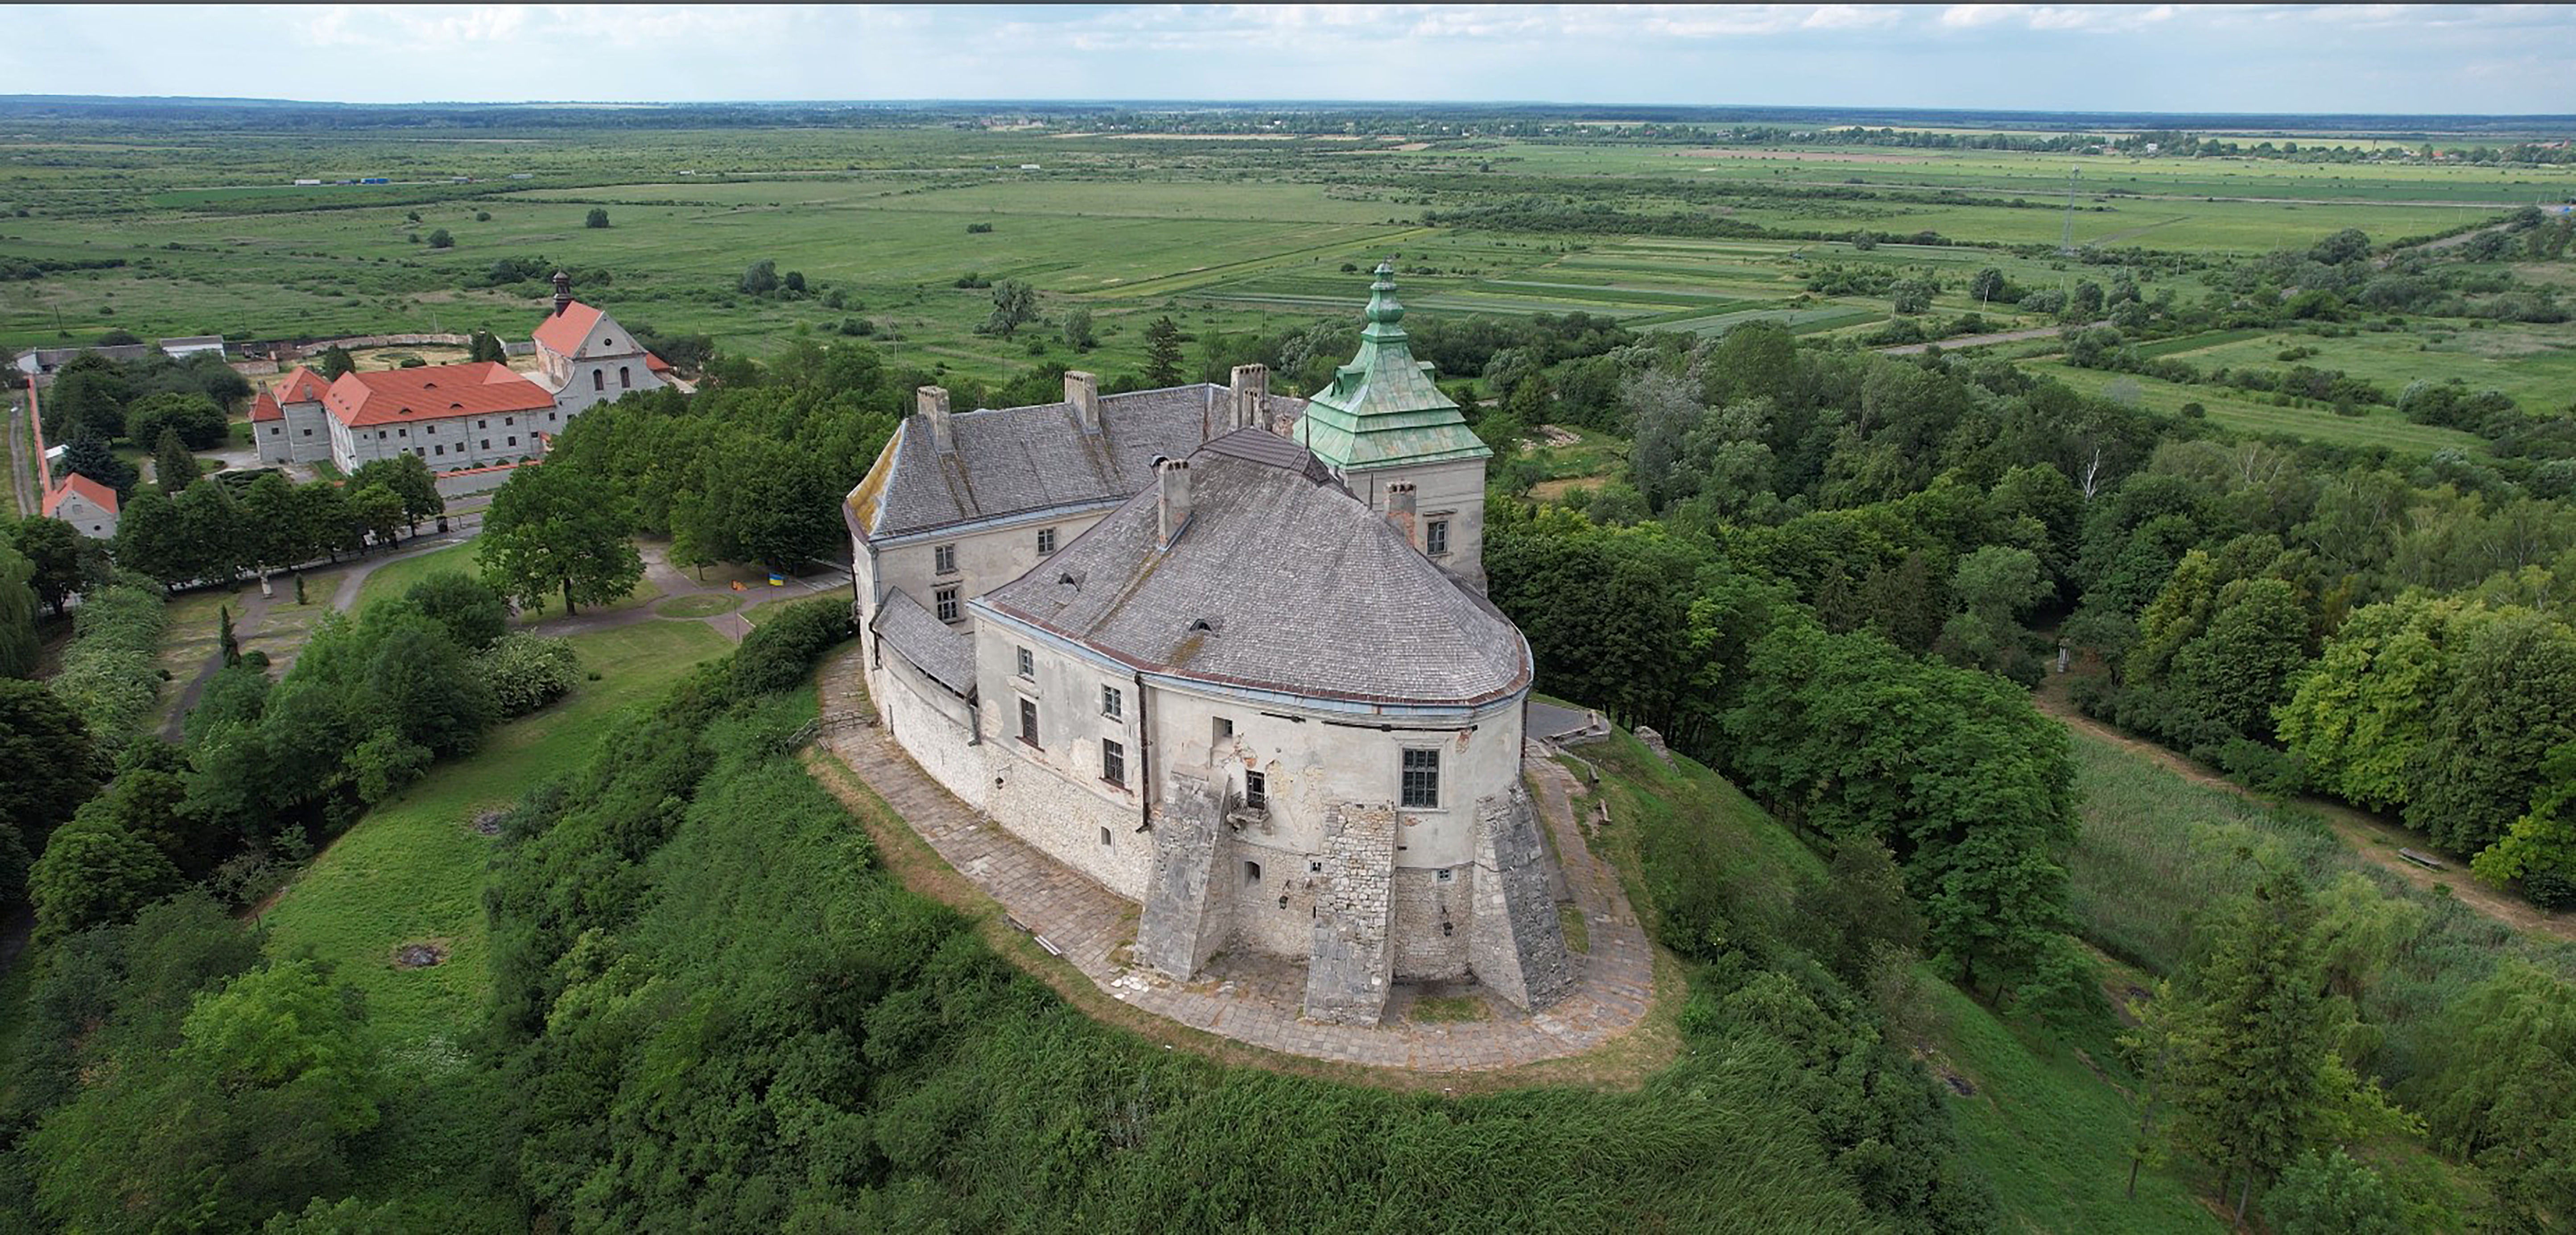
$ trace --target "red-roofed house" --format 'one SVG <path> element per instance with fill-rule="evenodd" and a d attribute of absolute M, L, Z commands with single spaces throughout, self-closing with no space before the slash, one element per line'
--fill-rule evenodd
<path fill-rule="evenodd" d="M 541 367 L 537 379 L 549 389 L 565 417 L 595 404 L 612 401 L 634 391 L 662 388 L 671 367 L 649 352 L 604 311 L 572 299 L 568 274 L 556 273 L 554 310 L 533 334 Z"/>
<path fill-rule="evenodd" d="M 66 522 L 82 535 L 100 539 L 110 539 L 116 534 L 121 506 L 113 489 L 85 475 L 72 472 L 46 492 L 42 502 L 41 514 Z"/>
<path fill-rule="evenodd" d="M 250 422 L 264 463 L 332 461 L 345 473 L 368 461 L 408 453 L 423 460 L 435 473 L 509 466 L 543 457 L 548 438 L 580 411 L 628 392 L 662 388 L 671 367 L 645 350 L 604 311 L 572 300 L 567 276 L 557 274 L 554 310 L 534 333 L 540 371 L 526 376 L 497 363 L 479 362 L 347 374 L 328 384 L 312 370 L 298 366 L 272 391 L 254 398 Z"/>

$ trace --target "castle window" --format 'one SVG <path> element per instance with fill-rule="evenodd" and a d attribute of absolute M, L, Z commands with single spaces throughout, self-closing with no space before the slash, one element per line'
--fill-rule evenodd
<path fill-rule="evenodd" d="M 378 439 L 381 440 L 385 439 L 387 435 L 386 431 L 379 430 L 377 434 Z"/>
<path fill-rule="evenodd" d="M 1324 864 L 1322 860 L 1318 859 L 1310 859 L 1308 864 L 1310 873 L 1321 874 L 1324 869 Z"/>
<path fill-rule="evenodd" d="M 1051 555 L 1056 550 L 1056 529 L 1052 528 L 1039 529 L 1036 535 L 1037 552 L 1041 556 Z"/>
<path fill-rule="evenodd" d="M 1016 649 L 1016 671 L 1018 676 L 1025 679 L 1033 679 L 1033 654 L 1030 648 L 1021 647 Z"/>
<path fill-rule="evenodd" d="M 1426 553 L 1433 556 L 1445 555 L 1449 550 L 1449 525 L 1447 520 L 1432 520 L 1427 524 L 1426 535 Z"/>
<path fill-rule="evenodd" d="M 628 366 L 620 366 L 620 383 L 621 389 L 631 389 L 631 381 L 630 370 Z"/>
<path fill-rule="evenodd" d="M 1257 884 L 1261 881 L 1262 875 L 1261 868 L 1257 862 L 1245 861 L 1243 865 L 1244 882 L 1247 886 Z"/>
<path fill-rule="evenodd" d="M 1222 744 L 1232 739 L 1234 735 L 1234 727 L 1230 718 L 1216 717 L 1212 721 L 1212 742 Z"/>
<path fill-rule="evenodd" d="M 934 571 L 939 574 L 952 574 L 957 573 L 956 545 L 952 544 L 934 546 Z"/>
<path fill-rule="evenodd" d="M 1449 883 L 1454 881 L 1455 872 L 1454 868 L 1443 868 L 1436 871 L 1434 880 L 1439 883 Z"/>
<path fill-rule="evenodd" d="M 1266 775 L 1261 772 L 1248 770 L 1245 775 L 1245 807 L 1251 810 L 1266 810 L 1267 798 Z"/>
<path fill-rule="evenodd" d="M 477 419 L 476 426 L 478 430 L 488 428 L 488 422 L 483 419 Z"/>
<path fill-rule="evenodd" d="M 1119 719 L 1123 717 L 1123 693 L 1116 687 L 1104 685 L 1102 689 L 1102 701 L 1101 708 L 1103 716 L 1112 719 Z"/>
<path fill-rule="evenodd" d="M 442 457 L 444 454 L 444 445 L 439 445 L 435 447 L 436 453 Z"/>
<path fill-rule="evenodd" d="M 1020 741 L 1033 748 L 1039 747 L 1039 716 L 1037 703 L 1022 698 L 1019 702 L 1020 718 Z"/>
<path fill-rule="evenodd" d="M 311 436 L 313 431 L 309 428 L 306 428 L 300 431 L 302 436 Z"/>
<path fill-rule="evenodd" d="M 1101 743 L 1102 767 L 1102 779 L 1112 785 L 1124 787 L 1126 783 L 1122 744 L 1114 740 L 1104 739 Z"/>
<path fill-rule="evenodd" d="M 1105 847 L 1109 847 L 1113 845 L 1113 840 L 1111 831 L 1108 828 L 1104 827 L 1099 829 L 1100 839 L 1100 844 Z"/>
<path fill-rule="evenodd" d="M 604 391 L 604 370 L 593 369 L 594 391 Z"/>
<path fill-rule="evenodd" d="M 490 439 L 480 439 L 480 449 L 488 450 L 491 449 L 490 444 Z"/>
<path fill-rule="evenodd" d="M 508 446 L 515 447 L 518 445 L 517 437 L 514 435 L 507 437 L 506 442 Z"/>
<path fill-rule="evenodd" d="M 958 588 L 954 586 L 937 588 L 934 593 L 935 601 L 935 614 L 941 621 L 953 623 L 959 620 Z"/>
<path fill-rule="evenodd" d="M 1413 748 L 1401 752 L 1401 806 L 1410 809 L 1436 809 L 1439 805 L 1440 754 L 1437 749 Z"/>

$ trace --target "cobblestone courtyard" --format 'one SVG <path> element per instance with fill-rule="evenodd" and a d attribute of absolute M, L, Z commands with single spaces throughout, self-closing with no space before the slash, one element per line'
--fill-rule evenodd
<path fill-rule="evenodd" d="M 1572 776 L 1553 760 L 1534 755 L 1524 763 L 1564 869 L 1566 891 L 1587 925 L 1588 951 L 1575 952 L 1576 985 L 1555 1005 L 1528 1016 L 1466 983 L 1398 984 L 1379 1027 L 1328 1025 L 1300 1019 L 1304 967 L 1292 961 L 1251 955 L 1220 955 L 1195 982 L 1179 983 L 1129 960 L 1139 907 L 1048 858 L 954 798 L 919 769 L 877 725 L 828 726 L 825 743 L 948 863 L 1000 907 L 1012 922 L 1070 961 L 1104 991 L 1133 1006 L 1204 1031 L 1272 1050 L 1321 1060 L 1438 1072 L 1484 1071 L 1583 1054 L 1633 1028 L 1643 1016 L 1652 994 L 1652 957 L 1644 934 L 1613 870 L 1591 856 L 1574 817 Z M 869 711 L 856 647 L 826 664 L 822 681 L 822 711 L 831 718 Z M 1439 997 L 1443 1012 L 1454 1017 L 1460 995 L 1483 1002 L 1483 1019 L 1415 1020 L 1411 1015 L 1423 998 Z"/>

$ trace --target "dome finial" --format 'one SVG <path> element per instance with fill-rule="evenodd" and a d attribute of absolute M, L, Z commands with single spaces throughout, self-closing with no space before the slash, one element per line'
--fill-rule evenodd
<path fill-rule="evenodd" d="M 1364 316 L 1368 322 L 1392 325 L 1401 321 L 1404 315 L 1404 308 L 1395 297 L 1396 286 L 1392 261 L 1382 261 L 1374 271 L 1376 277 L 1371 286 L 1372 295 Z"/>

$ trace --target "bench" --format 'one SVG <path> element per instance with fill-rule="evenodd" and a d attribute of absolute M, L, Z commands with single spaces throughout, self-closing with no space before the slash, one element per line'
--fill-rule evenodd
<path fill-rule="evenodd" d="M 2434 856 L 2409 848 L 2401 848 L 2398 852 L 2400 857 L 2414 864 L 2429 870 L 2442 871 L 2447 869 L 2446 864 Z"/>

